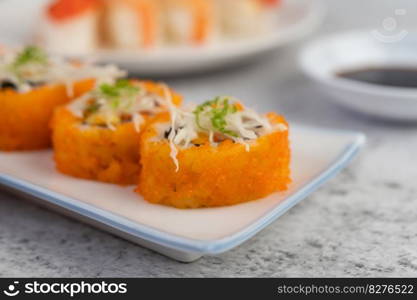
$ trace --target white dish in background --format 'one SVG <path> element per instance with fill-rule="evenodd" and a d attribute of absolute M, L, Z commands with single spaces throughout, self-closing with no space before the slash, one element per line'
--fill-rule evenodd
<path fill-rule="evenodd" d="M 362 82 L 336 77 L 337 72 L 373 67 L 394 67 L 417 68 L 417 34 L 410 33 L 395 42 L 384 40 L 373 31 L 352 31 L 333 35 L 321 38 L 308 45 L 300 52 L 300 64 L 303 71 L 321 87 L 323 91 L 331 95 L 334 101 L 350 109 L 379 117 L 409 121 L 417 121 L 417 88 L 391 87 Z"/>
<path fill-rule="evenodd" d="M 204 255 L 217 254 L 227 251 L 241 244 L 256 234 L 314 191 L 347 165 L 364 143 L 365 139 L 361 133 L 296 126 L 292 126 L 290 138 L 292 147 L 292 176 L 293 182 L 288 192 L 274 194 L 266 198 L 235 206 L 216 208 L 182 210 L 148 203 L 133 192 L 134 187 L 123 187 L 68 177 L 55 171 L 51 151 L 12 153 L 0 153 L 0 183 L 12 189 L 36 198 L 42 203 L 129 240 L 181 261 L 189 262 L 197 259 Z"/>
<path fill-rule="evenodd" d="M 131 72 L 143 75 L 167 75 L 216 69 L 246 61 L 258 57 L 304 37 L 315 29 L 323 18 L 324 12 L 323 6 L 320 1 L 302 0 L 286 0 L 279 11 L 279 21 L 271 32 L 262 34 L 257 37 L 239 41 L 232 41 L 199 48 L 192 47 L 170 48 L 163 48 L 152 51 L 130 51 L 108 50 L 99 51 L 94 57 L 97 61 L 105 63 L 115 63 Z M 0 4 L 0 42 L 15 45 L 31 42 L 40 12 L 47 0 L 2 0 Z"/>

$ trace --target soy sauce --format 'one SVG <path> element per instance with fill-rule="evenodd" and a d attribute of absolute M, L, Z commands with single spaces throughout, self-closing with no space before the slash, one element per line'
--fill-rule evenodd
<path fill-rule="evenodd" d="M 362 82 L 379 85 L 386 86 L 394 87 L 417 88 L 417 69 L 410 68 L 394 67 L 374 67 L 370 68 L 365 68 L 349 70 L 336 73 L 338 77 L 352 80 Z"/>

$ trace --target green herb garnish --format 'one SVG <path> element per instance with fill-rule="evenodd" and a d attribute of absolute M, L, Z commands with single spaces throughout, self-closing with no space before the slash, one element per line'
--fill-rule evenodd
<path fill-rule="evenodd" d="M 29 46 L 25 48 L 18 54 L 18 55 L 13 63 L 12 67 L 17 68 L 31 63 L 45 65 L 48 63 L 48 57 L 46 53 L 40 48 L 35 46 Z"/>
<path fill-rule="evenodd" d="M 227 125 L 226 116 L 237 112 L 237 109 L 235 105 L 229 103 L 229 99 L 226 97 L 217 97 L 213 100 L 207 101 L 200 105 L 193 111 L 196 116 L 196 122 L 199 127 L 204 130 L 205 128 L 201 124 L 201 119 L 205 114 L 210 120 L 211 124 L 215 130 L 219 132 L 231 136 L 236 137 L 239 135 L 232 131 L 226 129 Z"/>

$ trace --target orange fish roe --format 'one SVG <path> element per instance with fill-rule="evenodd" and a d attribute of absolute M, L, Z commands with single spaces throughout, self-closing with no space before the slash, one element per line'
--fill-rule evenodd
<path fill-rule="evenodd" d="M 138 174 L 140 170 L 138 149 L 140 132 L 136 130 L 133 122 L 126 122 L 122 123 L 113 129 L 101 126 L 92 126 L 87 124 L 83 124 L 83 120 L 75 115 L 66 107 L 61 107 L 55 113 L 51 125 L 53 129 L 53 137 L 54 157 L 57 169 L 62 173 L 76 177 L 123 185 L 135 184 L 138 179 Z M 148 92 L 154 93 L 162 97 L 164 96 L 165 90 L 163 85 L 148 81 L 141 82 Z M 177 94 L 173 94 L 173 102 L 178 105 L 182 102 L 181 96 Z M 143 115 L 146 121 L 150 116 Z M 142 129 L 146 122 L 141 125 Z"/>
<path fill-rule="evenodd" d="M 141 169 L 137 191 L 149 202 L 171 206 L 178 208 L 194 208 L 232 205 L 262 198 L 274 192 L 287 190 L 290 181 L 290 152 L 288 130 L 278 130 L 262 136 L 250 144 L 250 152 L 243 145 L 227 139 L 219 143 L 217 147 L 211 146 L 207 137 L 198 138 L 198 145 L 185 149 L 178 149 L 177 157 L 179 164 L 178 172 L 170 154 L 171 149 L 168 140 L 157 138 L 158 133 L 157 128 L 163 123 L 169 122 L 169 115 L 163 114 L 154 119 L 142 133 L 140 141 Z M 274 113 L 269 113 L 268 118 L 271 124 L 281 124 L 289 126 L 284 118 Z"/>
<path fill-rule="evenodd" d="M 159 27 L 158 20 L 159 16 L 158 5 L 155 1 L 151 0 L 126 0 L 127 4 L 128 2 L 136 12 L 139 17 L 138 32 L 140 32 L 143 38 L 142 43 L 144 48 L 154 46 L 157 42 L 157 38 Z"/>
<path fill-rule="evenodd" d="M 6 89 L 0 92 L 0 150 L 7 151 L 28 150 L 32 150 L 48 148 L 51 143 L 51 134 L 49 124 L 51 118 L 54 110 L 57 106 L 65 104 L 71 100 L 68 96 L 66 87 L 61 84 L 59 85 L 49 85 L 40 87 L 26 93 L 19 93 L 10 89 Z M 74 84 L 74 96 L 78 96 L 93 88 L 94 80 L 85 80 Z"/>

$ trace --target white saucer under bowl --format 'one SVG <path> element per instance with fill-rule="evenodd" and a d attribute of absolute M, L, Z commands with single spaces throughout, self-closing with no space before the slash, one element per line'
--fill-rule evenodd
<path fill-rule="evenodd" d="M 370 29 L 360 31 L 352 31 L 333 35 L 321 38 L 306 46 L 300 53 L 300 65 L 303 71 L 321 87 L 323 91 L 331 95 L 332 100 L 348 108 L 378 117 L 409 121 L 417 121 L 417 88 L 392 87 L 351 80 L 336 76 L 340 72 L 364 68 L 387 67 L 417 69 L 417 34 L 409 33 L 396 41 L 383 39 Z"/>
<path fill-rule="evenodd" d="M 269 32 L 250 38 L 234 41 L 221 42 L 203 47 L 164 47 L 153 51 L 129 50 L 97 50 L 94 55 L 79 53 L 77 57 L 94 59 L 104 63 L 115 63 L 131 72 L 146 76 L 183 74 L 193 72 L 201 72 L 214 69 L 218 69 L 252 60 L 287 45 L 304 37 L 317 28 L 323 18 L 325 9 L 321 1 L 299 0 L 285 0 L 282 6 L 277 12 L 277 21 Z M 0 43 L 15 45 L 26 44 L 31 42 L 36 31 L 40 13 L 50 0 L 0 0 Z"/>

